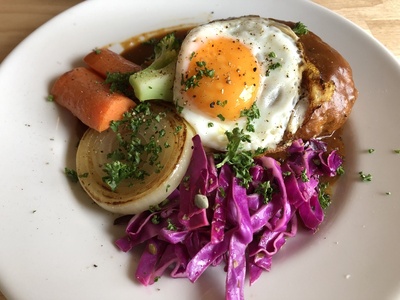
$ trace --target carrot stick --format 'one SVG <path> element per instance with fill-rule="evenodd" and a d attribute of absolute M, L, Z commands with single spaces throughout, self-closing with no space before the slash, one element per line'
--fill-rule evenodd
<path fill-rule="evenodd" d="M 87 65 L 98 73 L 105 78 L 107 74 L 107 72 L 112 73 L 118 72 L 122 73 L 135 72 L 139 71 L 141 68 L 140 66 L 126 59 L 120 55 L 108 49 L 104 48 L 104 49 L 95 50 L 86 55 L 83 60 Z"/>
<path fill-rule="evenodd" d="M 51 90 L 53 96 L 55 101 L 69 110 L 86 125 L 100 132 L 109 129 L 110 121 L 114 120 L 118 120 L 122 118 L 123 113 L 136 105 L 131 99 L 117 92 L 111 93 L 108 85 L 104 84 L 104 79 L 94 72 L 85 67 L 79 67 L 65 73 L 57 79 Z"/>

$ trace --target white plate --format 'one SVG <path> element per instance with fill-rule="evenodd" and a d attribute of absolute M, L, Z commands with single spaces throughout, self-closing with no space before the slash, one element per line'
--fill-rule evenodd
<path fill-rule="evenodd" d="M 165 276 L 153 286 L 143 287 L 134 281 L 133 276 L 138 256 L 118 251 L 112 242 L 123 234 L 123 229 L 112 226 L 114 216 L 103 211 L 93 204 L 77 185 L 70 184 L 63 173 L 64 166 L 73 167 L 77 139 L 76 120 L 52 103 L 46 101 L 50 85 L 57 76 L 80 63 L 81 57 L 95 47 L 124 40 L 139 33 L 185 23 L 202 22 L 216 18 L 254 14 L 302 22 L 342 53 L 353 67 L 355 79 L 360 95 L 344 133 L 347 149 L 346 174 L 340 182 L 325 222 L 315 235 L 303 234 L 291 240 L 275 258 L 271 272 L 264 274 L 254 286 L 245 288 L 246 299 L 400 299 L 400 241 L 397 230 L 400 225 L 400 156 L 392 150 L 400 148 L 400 68 L 395 58 L 376 41 L 348 21 L 310 2 L 297 0 L 258 0 L 188 1 L 170 0 L 126 1 L 87 1 L 61 14 L 40 28 L 19 45 L 3 63 L 0 70 L 1 119 L 0 226 L 0 289 L 10 299 L 223 299 L 225 273 L 220 267 L 207 271 L 195 285 L 183 279 L 175 280 Z M 372 174 L 373 182 L 360 182 L 358 171 Z M 375 152 L 370 154 L 366 151 L 374 147 Z"/>

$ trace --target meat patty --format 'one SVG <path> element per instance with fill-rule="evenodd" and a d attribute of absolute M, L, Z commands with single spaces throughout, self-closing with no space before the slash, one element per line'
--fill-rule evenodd
<path fill-rule="evenodd" d="M 301 46 L 303 47 L 306 64 L 303 74 L 302 84 L 303 92 L 308 103 L 303 122 L 299 129 L 293 134 L 287 132 L 284 140 L 286 145 L 295 139 L 300 138 L 306 140 L 318 137 L 330 136 L 345 123 L 351 112 L 358 95 L 358 92 L 354 84 L 352 70 L 349 64 L 343 56 L 318 36 L 309 30 L 308 33 L 299 36 Z M 294 28 L 296 23 L 280 21 Z"/>

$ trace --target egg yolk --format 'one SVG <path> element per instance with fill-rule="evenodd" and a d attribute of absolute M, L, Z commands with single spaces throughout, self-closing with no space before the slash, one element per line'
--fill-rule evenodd
<path fill-rule="evenodd" d="M 241 111 L 249 109 L 255 101 L 260 81 L 260 69 L 256 59 L 247 46 L 236 40 L 225 38 L 205 40 L 198 49 L 191 54 L 188 70 L 182 77 L 182 85 L 187 96 L 187 105 L 192 105 L 211 117 L 223 120 L 235 120 L 240 117 Z"/>

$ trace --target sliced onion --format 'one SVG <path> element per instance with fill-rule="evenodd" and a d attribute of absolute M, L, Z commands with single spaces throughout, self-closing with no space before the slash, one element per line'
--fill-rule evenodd
<path fill-rule="evenodd" d="M 162 202 L 171 192 L 175 190 L 183 178 L 189 164 L 192 153 L 192 139 L 195 133 L 191 126 L 172 109 L 168 105 L 158 104 L 151 104 L 152 112 L 165 112 L 166 116 L 157 123 L 158 130 L 162 127 L 165 131 L 165 135 L 158 140 L 159 144 L 163 149 L 159 156 L 159 161 L 163 167 L 159 172 L 155 172 L 155 166 L 144 162 L 142 167 L 149 175 L 142 180 L 138 179 L 128 179 L 123 181 L 114 192 L 102 179 L 106 174 L 103 170 L 106 163 L 110 162 L 106 155 L 118 147 L 115 133 L 110 129 L 100 133 L 92 129 L 87 130 L 81 140 L 77 150 L 76 167 L 80 182 L 83 188 L 94 201 L 103 208 L 109 211 L 122 214 L 136 214 L 146 210 Z M 158 132 L 151 125 L 145 132 L 141 132 L 140 139 L 145 140 Z M 165 148 L 165 141 L 171 146 Z"/>

